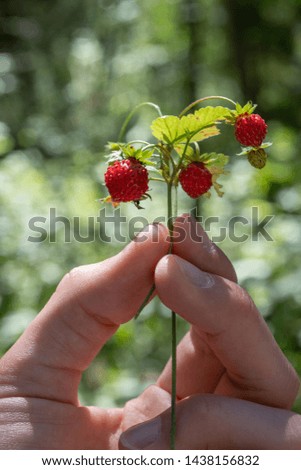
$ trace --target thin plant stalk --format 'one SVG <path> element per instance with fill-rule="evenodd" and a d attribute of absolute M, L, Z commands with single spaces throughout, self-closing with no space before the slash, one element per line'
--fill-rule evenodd
<path fill-rule="evenodd" d="M 176 397 L 177 377 L 176 373 L 177 367 L 177 357 L 176 353 L 177 343 L 177 334 L 176 315 L 174 311 L 171 311 L 172 333 L 172 353 L 171 357 L 172 365 L 172 384 L 171 407 L 171 418 L 170 441 L 170 447 L 171 451 L 176 449 Z"/>
<path fill-rule="evenodd" d="M 118 141 L 120 141 L 122 140 L 124 136 L 128 125 L 130 121 L 136 112 L 142 107 L 146 106 L 153 107 L 157 112 L 159 116 L 162 116 L 162 113 L 160 107 L 154 103 L 150 102 L 145 102 L 138 104 L 128 115 L 123 124 L 118 137 Z"/>
<path fill-rule="evenodd" d="M 171 398 L 171 417 L 170 440 L 170 449 L 175 451 L 176 445 L 176 389 L 177 383 L 176 379 L 177 357 L 176 352 L 177 342 L 176 319 L 176 315 L 174 311 L 171 311 L 171 334 L 172 338 L 171 353 L 172 377 Z M 172 181 L 167 184 L 167 209 L 168 225 L 170 240 L 170 252 L 172 252 L 173 242 L 173 214 L 173 208 L 176 207 L 176 199 L 173 204 L 172 196 L 173 188 L 173 183 Z"/>
<path fill-rule="evenodd" d="M 232 100 L 226 97 L 222 96 L 218 96 L 212 95 L 213 96 L 209 96 L 201 98 L 188 105 L 179 115 L 179 117 L 181 117 L 185 115 L 188 111 L 198 104 L 208 100 L 223 100 L 228 102 L 236 106 L 236 103 Z"/>
<path fill-rule="evenodd" d="M 150 300 L 155 291 L 155 284 L 153 284 L 151 288 L 143 302 L 137 312 L 134 318 L 137 319 L 142 311 L 146 306 Z"/>

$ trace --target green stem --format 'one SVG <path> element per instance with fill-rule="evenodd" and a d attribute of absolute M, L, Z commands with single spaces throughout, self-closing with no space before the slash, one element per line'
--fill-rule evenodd
<path fill-rule="evenodd" d="M 155 108 L 155 109 L 161 118 L 162 114 L 161 110 L 159 106 L 151 102 L 144 102 L 139 104 L 128 114 L 122 126 L 119 134 L 118 139 L 119 143 L 123 138 L 126 131 L 126 129 L 129 123 L 133 116 L 141 107 L 148 106 Z"/>
<path fill-rule="evenodd" d="M 172 240 L 173 224 L 172 215 L 173 217 L 172 194 L 173 184 L 172 181 L 167 184 L 167 218 L 168 216 L 167 224 L 171 241 L 170 248 L 170 253 L 172 250 Z"/>
<path fill-rule="evenodd" d="M 147 295 L 142 304 L 138 310 L 134 318 L 137 319 L 144 308 L 148 303 L 152 296 L 155 290 L 155 284 L 153 284 L 150 290 Z"/>
<path fill-rule="evenodd" d="M 208 100 L 218 99 L 219 100 L 223 100 L 229 102 L 235 106 L 236 106 L 236 103 L 232 100 L 226 97 L 222 96 L 218 96 L 212 95 L 213 96 L 209 96 L 202 98 L 201 98 L 188 105 L 179 115 L 179 117 L 181 117 L 186 114 L 189 110 L 198 104 Z"/>
<path fill-rule="evenodd" d="M 168 215 L 167 214 L 168 220 L 168 227 L 170 235 L 171 241 L 169 251 L 169 253 L 171 253 L 172 247 L 172 236 L 171 236 L 173 228 L 172 225 L 172 212 L 173 214 L 172 207 L 172 189 L 173 187 L 171 182 L 167 186 L 168 190 L 168 194 L 167 198 L 168 202 L 168 211 L 167 209 Z M 148 303 L 150 300 L 155 290 L 155 284 L 153 284 L 151 288 L 143 302 L 137 312 L 134 318 L 137 319 L 142 311 Z M 166 181 L 162 179 L 154 177 L 150 177 L 150 180 L 154 181 L 165 182 L 166 184 Z"/>
<path fill-rule="evenodd" d="M 186 142 L 184 149 L 178 164 L 176 170 L 177 172 L 180 168 L 181 169 L 182 164 L 185 157 L 188 146 L 190 142 L 190 140 L 189 138 Z"/>
<path fill-rule="evenodd" d="M 172 311 L 171 314 L 172 329 L 171 330 L 172 338 L 171 357 L 172 369 L 171 410 L 171 417 L 170 440 L 170 446 L 171 450 L 175 450 L 176 446 L 176 365 L 177 361 L 176 350 L 177 343 L 176 320 L 176 315 L 174 311 Z M 173 203 L 172 198 L 173 182 L 171 181 L 167 186 L 167 208 L 168 226 L 170 238 L 170 252 L 172 252 L 173 242 Z"/>
<path fill-rule="evenodd" d="M 166 183 L 166 181 L 164 179 L 155 177 L 149 177 L 149 180 L 152 181 L 156 181 Z"/>
<path fill-rule="evenodd" d="M 150 143 L 142 140 L 133 140 L 127 143 L 129 144 L 126 145 L 136 144 L 134 143 L 143 144 L 147 146 L 152 145 L 153 147 L 153 144 L 148 144 Z"/>
<path fill-rule="evenodd" d="M 176 353 L 177 343 L 176 338 L 177 334 L 176 327 L 176 315 L 174 311 L 171 312 L 172 318 L 171 317 L 172 325 L 172 388 L 171 411 L 171 419 L 170 442 L 170 446 L 171 450 L 176 450 L 176 384 L 177 386 L 176 380 L 177 360 L 176 362 L 177 357 Z"/>

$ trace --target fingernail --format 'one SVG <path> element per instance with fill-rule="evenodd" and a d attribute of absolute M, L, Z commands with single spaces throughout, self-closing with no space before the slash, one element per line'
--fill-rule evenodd
<path fill-rule="evenodd" d="M 216 250 L 216 246 L 210 239 L 208 235 L 202 226 L 197 220 L 193 213 L 188 214 L 184 213 L 180 217 L 176 219 L 183 224 L 188 224 L 185 232 L 185 236 L 189 236 L 192 241 L 196 243 L 201 244 L 201 249 L 206 251 L 210 254 L 213 254 Z"/>
<path fill-rule="evenodd" d="M 216 246 L 210 239 L 207 233 L 199 222 L 193 214 L 192 213 L 190 217 L 191 231 L 191 238 L 195 241 L 201 241 L 202 245 L 202 249 L 207 251 L 209 253 L 214 253 L 216 250 Z"/>
<path fill-rule="evenodd" d="M 194 284 L 198 287 L 205 288 L 211 288 L 215 283 L 214 277 L 210 274 L 200 270 L 192 264 L 184 260 L 179 257 L 175 257 L 176 261 L 180 268 L 182 272 L 188 280 L 190 282 Z"/>
<path fill-rule="evenodd" d="M 135 450 L 146 449 L 159 439 L 161 431 L 161 418 L 156 418 L 146 423 L 140 424 L 123 433 L 120 438 L 120 442 L 125 449 Z"/>

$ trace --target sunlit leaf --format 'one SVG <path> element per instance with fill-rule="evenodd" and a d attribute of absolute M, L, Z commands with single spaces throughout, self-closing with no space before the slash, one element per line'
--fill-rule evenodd
<path fill-rule="evenodd" d="M 209 106 L 207 107 L 201 108 L 196 111 L 195 111 L 194 115 L 196 116 L 200 123 L 202 127 L 205 127 L 224 120 L 231 116 L 231 110 L 228 108 L 220 106 L 212 107 L 213 106 Z"/>
<path fill-rule="evenodd" d="M 176 141 L 178 137 L 180 132 L 179 128 L 180 124 L 180 119 L 176 116 L 171 115 L 169 116 L 165 116 L 158 118 L 154 120 L 151 126 L 152 132 L 154 136 L 159 140 L 164 142 L 170 144 Z"/>
<path fill-rule="evenodd" d="M 215 107 L 209 106 L 195 111 L 195 113 L 186 115 L 181 118 L 174 116 L 167 116 L 161 117 L 153 121 L 151 128 L 154 136 L 159 140 L 169 144 L 175 144 L 175 143 L 200 141 L 219 134 L 219 131 L 215 124 L 230 117 L 230 109 L 221 106 Z"/>
<path fill-rule="evenodd" d="M 195 148 L 189 145 L 187 147 L 187 145 L 183 143 L 178 143 L 180 144 L 176 144 L 174 148 L 176 152 L 177 152 L 179 156 L 182 156 L 185 149 L 185 154 L 187 159 L 193 159 L 193 157 L 195 154 Z"/>
<path fill-rule="evenodd" d="M 228 163 L 229 159 L 229 157 L 221 153 L 216 153 L 212 152 L 214 153 L 206 153 L 201 155 L 199 160 L 203 162 L 209 167 L 213 166 L 216 167 L 223 167 Z"/>
<path fill-rule="evenodd" d="M 189 116 L 184 116 L 181 120 L 179 128 L 181 133 L 177 140 L 182 141 L 189 140 L 189 142 L 196 142 L 201 141 L 214 136 L 219 135 L 220 131 L 215 125 L 208 127 L 200 127 L 202 126 L 198 118 L 193 115 Z M 187 120 L 183 118 L 188 118 L 191 116 L 191 119 Z"/>

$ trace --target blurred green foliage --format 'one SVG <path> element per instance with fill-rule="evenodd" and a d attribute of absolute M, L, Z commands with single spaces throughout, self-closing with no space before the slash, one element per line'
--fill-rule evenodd
<path fill-rule="evenodd" d="M 211 94 L 223 94 L 243 103 L 249 99 L 260 105 L 259 111 L 269 123 L 269 139 L 274 142 L 266 169 L 259 172 L 235 155 L 240 150 L 229 132 L 214 143 L 214 149 L 232 155 L 229 176 L 224 178 L 225 195 L 223 199 L 213 197 L 202 205 L 202 216 L 219 216 L 219 222 L 212 224 L 210 234 L 215 237 L 233 216 L 243 216 L 251 221 L 247 226 L 237 225 L 237 234 L 252 230 L 251 207 L 259 207 L 260 219 L 270 214 L 275 216 L 267 227 L 274 240 L 234 242 L 227 238 L 219 244 L 234 262 L 241 283 L 250 292 L 284 352 L 301 375 L 301 212 L 301 166 L 299 162 L 301 143 L 301 8 L 299 0 L 138 0 L 62 0 L 49 3 L 36 0 L 17 0 L 2 4 L 2 48 L 0 56 L 0 202 L 1 264 L 0 287 L 1 312 L 0 321 L 0 354 L 4 353 L 17 338 L 47 300 L 64 274 L 74 266 L 99 261 L 118 252 L 123 246 L 119 243 L 103 243 L 97 237 L 93 243 L 79 243 L 72 235 L 69 243 L 64 242 L 63 223 L 57 223 L 55 228 L 56 242 L 51 244 L 49 236 L 41 243 L 28 242 L 28 238 L 32 233 L 27 223 L 33 215 L 49 218 L 49 208 L 55 208 L 58 216 L 80 218 L 80 233 L 93 235 L 95 227 L 89 227 L 88 216 L 97 217 L 99 209 L 97 199 L 105 195 L 103 184 L 103 149 L 106 141 L 116 139 L 124 117 L 139 102 L 148 100 L 159 103 L 164 113 L 176 113 L 196 98 Z M 155 300 L 146 309 L 138 321 L 121 327 L 83 376 L 80 392 L 82 402 L 107 406 L 121 404 L 154 380 L 169 356 L 169 312 Z M 149 125 L 154 116 L 152 111 L 145 110 L 132 121 L 126 138 L 149 138 Z M 154 191 L 153 203 L 146 201 L 144 215 L 151 219 L 161 214 L 160 192 Z M 124 206 L 121 211 L 128 216 L 137 215 L 134 207 Z M 192 203 L 181 197 L 180 208 L 186 210 L 192 208 Z M 188 329 L 184 322 L 180 322 L 180 337 Z M 301 412 L 301 398 L 295 403 L 295 409 Z"/>

